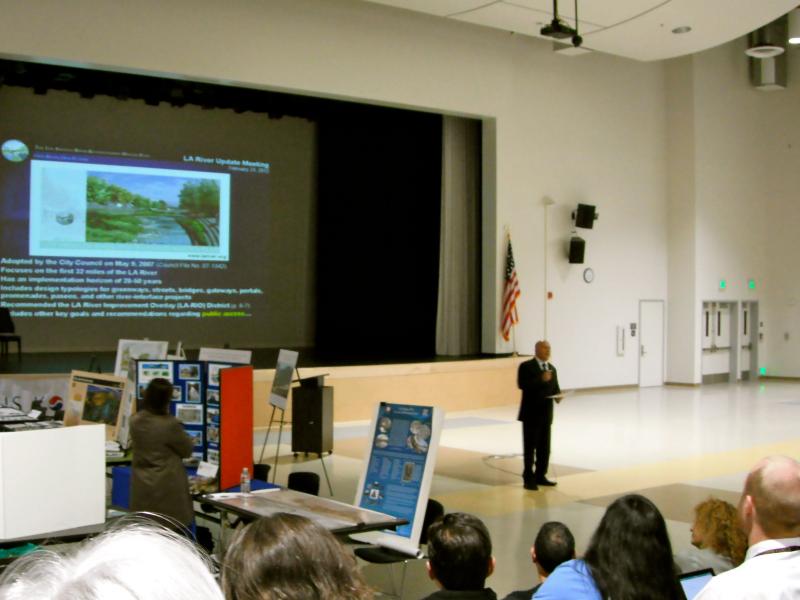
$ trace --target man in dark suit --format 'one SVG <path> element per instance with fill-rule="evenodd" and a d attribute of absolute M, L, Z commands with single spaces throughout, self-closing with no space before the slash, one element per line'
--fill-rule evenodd
<path fill-rule="evenodd" d="M 552 396 L 560 393 L 556 369 L 549 362 L 551 349 L 548 341 L 538 341 L 535 347 L 535 358 L 520 364 L 518 372 L 518 386 L 522 391 L 522 397 L 518 420 L 522 421 L 523 431 L 523 458 L 524 466 L 523 477 L 525 489 L 536 490 L 540 486 L 553 486 L 557 484 L 546 478 L 549 463 L 551 428 L 553 413 L 553 401 Z"/>

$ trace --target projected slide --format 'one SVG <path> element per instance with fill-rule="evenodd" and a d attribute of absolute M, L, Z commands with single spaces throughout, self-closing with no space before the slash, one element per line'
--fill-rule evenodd
<path fill-rule="evenodd" d="M 230 174 L 224 173 L 109 165 L 69 161 L 72 157 L 65 155 L 62 160 L 32 160 L 30 190 L 30 256 L 63 256 L 200 260 L 228 260 L 230 193 Z"/>
<path fill-rule="evenodd" d="M 101 96 L 88 100 L 75 93 L 52 90 L 42 96 L 28 89 L 5 85 L 0 92 L 0 305 L 9 308 L 29 350 L 89 350 L 115 348 L 119 338 L 182 341 L 185 348 L 230 346 L 248 348 L 309 344 L 313 335 L 313 307 L 309 305 L 316 273 L 313 258 L 315 254 L 315 124 L 289 117 L 278 120 L 228 109 L 203 110 L 198 107 L 155 106 Z"/>

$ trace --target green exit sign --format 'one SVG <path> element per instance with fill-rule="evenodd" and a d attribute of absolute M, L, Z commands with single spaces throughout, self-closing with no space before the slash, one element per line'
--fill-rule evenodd
<path fill-rule="evenodd" d="M 721 279 L 719 283 L 719 288 L 722 290 L 726 289 L 727 285 L 727 283 L 725 279 Z"/>
<path fill-rule="evenodd" d="M 752 290 L 756 289 L 756 283 L 754 279 L 749 279 L 748 282 L 748 288 Z"/>
<path fill-rule="evenodd" d="M 761 367 L 759 370 L 760 375 L 766 375 L 766 371 L 767 371 L 765 367 Z"/>

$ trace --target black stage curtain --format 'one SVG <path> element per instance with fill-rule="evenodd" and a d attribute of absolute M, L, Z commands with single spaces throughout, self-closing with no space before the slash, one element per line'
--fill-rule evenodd
<path fill-rule="evenodd" d="M 316 350 L 323 355 L 389 359 L 407 357 L 432 357 L 435 353 L 440 221 L 442 115 L 364 106 L 341 110 L 321 118 L 318 130 L 318 233 L 316 325 Z"/>

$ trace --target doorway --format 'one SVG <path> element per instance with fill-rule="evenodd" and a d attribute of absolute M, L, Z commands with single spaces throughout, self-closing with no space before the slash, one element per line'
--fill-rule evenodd
<path fill-rule="evenodd" d="M 664 300 L 641 300 L 639 307 L 639 383 L 640 387 L 650 387 L 664 385 Z"/>

